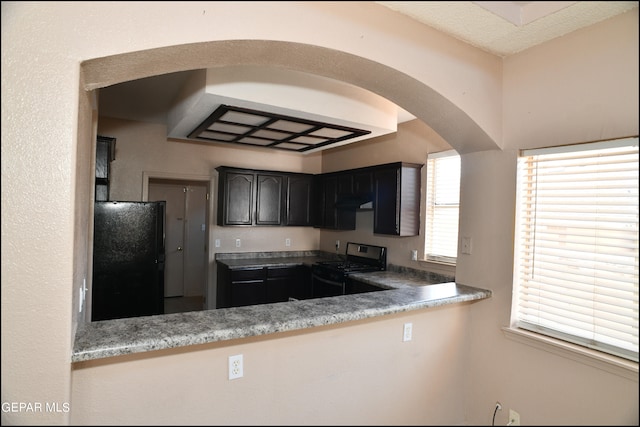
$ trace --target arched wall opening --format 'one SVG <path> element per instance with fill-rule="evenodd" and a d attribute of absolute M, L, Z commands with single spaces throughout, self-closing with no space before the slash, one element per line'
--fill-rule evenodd
<path fill-rule="evenodd" d="M 431 88 L 427 83 L 419 81 L 387 65 L 345 52 L 307 44 L 281 41 L 253 40 L 224 40 L 171 46 L 98 58 L 83 62 L 81 68 L 84 90 L 93 90 L 132 80 L 175 72 L 243 65 L 282 68 L 322 76 L 351 84 L 370 91 L 391 101 L 403 108 L 428 125 L 461 154 L 500 148 L 496 142 L 466 113 L 452 102 Z"/>

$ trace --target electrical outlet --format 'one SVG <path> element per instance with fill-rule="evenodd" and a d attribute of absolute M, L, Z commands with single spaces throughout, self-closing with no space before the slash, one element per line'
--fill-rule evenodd
<path fill-rule="evenodd" d="M 290 238 L 286 238 L 285 241 L 285 246 L 289 247 L 290 245 L 291 247 L 291 240 Z"/>
<path fill-rule="evenodd" d="M 404 324 L 403 335 L 403 341 L 411 341 L 412 339 L 412 323 L 406 323 Z"/>
<path fill-rule="evenodd" d="M 240 247 L 241 245 L 241 241 L 240 239 L 236 239 L 235 243 L 236 245 L 236 247 Z"/>
<path fill-rule="evenodd" d="M 411 250 L 411 260 L 416 261 L 417 261 L 418 257 L 418 251 L 414 249 L 415 250 Z"/>
<path fill-rule="evenodd" d="M 520 426 L 520 414 L 515 411 L 511 409 L 509 411 L 509 421 L 508 425 L 511 426 Z"/>
<path fill-rule="evenodd" d="M 218 248 L 219 248 L 221 243 L 220 240 L 221 239 L 215 239 L 215 247 Z"/>
<path fill-rule="evenodd" d="M 229 356 L 228 363 L 229 375 L 229 380 L 235 379 L 243 377 L 243 355 L 241 354 L 239 355 Z"/>

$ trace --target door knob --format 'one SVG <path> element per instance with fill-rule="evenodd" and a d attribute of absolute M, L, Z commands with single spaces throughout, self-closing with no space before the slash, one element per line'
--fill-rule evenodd
<path fill-rule="evenodd" d="M 181 246 L 178 246 L 177 249 L 177 251 L 181 252 L 183 249 Z"/>

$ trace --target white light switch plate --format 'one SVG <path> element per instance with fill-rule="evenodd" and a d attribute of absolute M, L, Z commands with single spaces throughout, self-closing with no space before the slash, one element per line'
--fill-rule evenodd
<path fill-rule="evenodd" d="M 472 252 L 472 241 L 471 237 L 463 237 L 462 240 L 462 253 L 465 254 L 471 254 Z"/>

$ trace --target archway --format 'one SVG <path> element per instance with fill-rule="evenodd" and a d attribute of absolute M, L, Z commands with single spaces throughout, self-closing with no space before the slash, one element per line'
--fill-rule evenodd
<path fill-rule="evenodd" d="M 98 58 L 83 62 L 81 68 L 85 90 L 93 90 L 132 80 L 174 72 L 241 65 L 247 65 L 282 68 L 313 74 L 345 82 L 373 92 L 397 104 L 428 125 L 461 154 L 500 148 L 496 142 L 473 120 L 460 108 L 426 84 L 391 67 L 359 56 L 332 49 L 301 43 L 260 40 L 225 40 L 171 46 Z"/>

